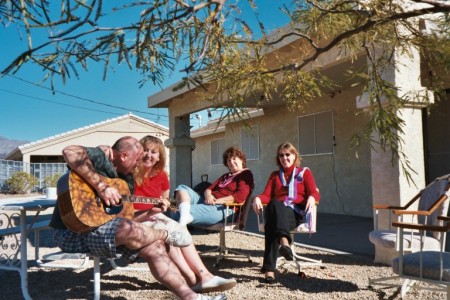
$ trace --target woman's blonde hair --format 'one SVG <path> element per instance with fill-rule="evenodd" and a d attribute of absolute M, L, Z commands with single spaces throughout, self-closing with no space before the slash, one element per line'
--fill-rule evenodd
<path fill-rule="evenodd" d="M 140 139 L 139 143 L 140 142 L 143 147 L 145 152 L 148 147 L 156 145 L 158 147 L 159 157 L 159 161 L 152 167 L 151 175 L 155 175 L 159 173 L 164 171 L 166 162 L 166 154 L 165 147 L 162 141 L 157 137 L 151 135 L 147 135 Z M 141 162 L 133 173 L 135 182 L 139 185 L 141 185 L 144 179 L 145 175 L 145 171 L 143 167 Z"/>
<path fill-rule="evenodd" d="M 289 142 L 285 142 L 287 143 L 283 143 L 278 146 L 276 154 L 276 160 L 277 166 L 281 168 L 282 166 L 280 162 L 279 155 L 280 151 L 283 150 L 288 150 L 290 153 L 295 155 L 296 157 L 294 163 L 294 164 L 296 167 L 300 166 L 301 161 L 301 157 L 299 151 Z"/>

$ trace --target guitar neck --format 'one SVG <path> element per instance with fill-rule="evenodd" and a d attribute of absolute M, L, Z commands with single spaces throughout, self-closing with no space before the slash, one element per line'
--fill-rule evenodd
<path fill-rule="evenodd" d="M 125 201 L 133 203 L 153 204 L 155 205 L 162 204 L 162 199 L 156 198 L 146 197 L 142 196 L 128 195 L 122 195 L 122 199 Z"/>
<path fill-rule="evenodd" d="M 162 199 L 149 197 L 130 195 L 122 195 L 122 197 L 123 201 L 128 202 L 135 203 L 152 204 L 156 207 L 162 207 L 163 203 Z M 177 201 L 173 199 L 168 199 L 170 203 L 170 209 L 174 211 L 177 210 L 177 205 L 178 207 Z"/>

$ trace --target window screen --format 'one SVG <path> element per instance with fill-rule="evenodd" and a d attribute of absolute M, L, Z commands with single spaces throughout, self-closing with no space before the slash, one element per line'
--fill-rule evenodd
<path fill-rule="evenodd" d="M 258 126 L 252 126 L 249 128 L 245 128 L 241 129 L 241 140 L 242 150 L 245 152 L 247 160 L 258 160 L 259 158 L 259 130 Z"/>
<path fill-rule="evenodd" d="M 225 149 L 224 148 L 225 140 L 223 139 L 218 139 L 220 140 L 215 140 L 211 141 L 211 165 L 223 164 L 222 155 Z"/>
<path fill-rule="evenodd" d="M 333 138 L 334 134 L 333 125 L 333 118 L 332 111 L 329 111 L 305 116 L 298 117 L 299 139 L 299 150 L 302 155 L 315 154 L 329 154 L 333 153 Z"/>

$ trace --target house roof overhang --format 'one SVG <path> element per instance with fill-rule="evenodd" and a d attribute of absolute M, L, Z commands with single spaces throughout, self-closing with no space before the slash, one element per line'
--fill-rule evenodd
<path fill-rule="evenodd" d="M 243 114 L 239 117 L 234 119 L 222 119 L 224 120 L 217 119 L 209 121 L 207 125 L 191 131 L 191 137 L 196 138 L 213 134 L 218 133 L 225 132 L 225 128 L 226 124 L 254 118 L 264 115 L 264 109 L 250 109 Z"/>
<path fill-rule="evenodd" d="M 345 52 L 337 48 L 334 48 L 320 55 L 315 61 L 306 65 L 303 69 L 307 71 L 317 70 L 332 81 L 338 90 L 355 83 L 346 76 L 342 74 L 347 74 L 350 69 L 355 70 L 362 70 L 366 69 L 367 63 L 365 53 L 362 51 L 356 55 Z M 181 81 L 147 97 L 148 107 L 163 108 L 169 108 L 175 103 L 183 101 L 190 101 L 190 105 L 183 106 L 187 110 L 182 113 L 193 113 L 197 111 L 211 107 L 211 103 L 206 101 L 200 102 L 198 94 L 209 90 L 213 91 L 214 87 L 214 83 L 210 82 L 205 82 L 201 87 L 184 85 Z M 295 35 L 289 36 L 281 43 L 264 50 L 268 57 L 277 55 L 283 56 L 286 61 L 294 61 L 298 54 L 298 48 L 305 42 Z M 280 97 L 274 97 L 274 101 L 260 103 L 257 99 L 249 99 L 244 105 L 248 107 L 263 107 L 278 106 L 283 104 Z M 287 25 L 271 35 L 270 39 L 274 40 L 285 34 L 290 30 Z M 223 107 L 227 107 L 227 101 L 221 103 Z M 193 101 L 196 105 L 191 105 Z M 333 92 L 324 90 L 324 92 Z"/>

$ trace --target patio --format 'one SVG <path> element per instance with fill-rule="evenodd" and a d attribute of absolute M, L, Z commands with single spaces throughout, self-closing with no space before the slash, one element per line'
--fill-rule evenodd
<path fill-rule="evenodd" d="M 228 246 L 248 252 L 254 261 L 250 263 L 243 259 L 228 259 L 222 262 L 220 270 L 213 268 L 215 258 L 210 255 L 203 258 L 206 265 L 215 274 L 226 277 L 233 277 L 237 279 L 238 285 L 226 293 L 229 299 L 312 299 L 380 299 L 399 299 L 398 291 L 394 288 L 382 290 L 374 290 L 368 287 L 368 277 L 392 276 L 391 267 L 381 266 L 373 263 L 370 255 L 347 254 L 330 250 L 301 247 L 301 254 L 316 259 L 322 259 L 325 268 L 311 267 L 302 269 L 309 277 L 302 279 L 297 276 L 295 269 L 290 270 L 286 274 L 276 273 L 278 283 L 273 285 L 267 285 L 263 283 L 263 275 L 259 271 L 262 261 L 263 237 L 252 233 L 230 233 L 226 242 Z M 29 288 L 32 299 L 92 299 L 92 269 L 74 271 L 62 269 L 42 269 L 32 266 L 29 275 Z M 106 262 L 102 267 L 102 284 L 101 289 L 102 299 L 174 299 L 173 294 L 155 280 L 150 272 L 124 271 L 112 270 Z M 20 280 L 17 272 L 0 271 L 0 279 L 3 288 L 0 299 L 21 299 Z M 199 250 L 206 250 L 218 244 L 218 234 L 207 234 L 203 232 L 194 232 L 194 241 Z M 408 299 L 440 299 L 445 297 L 443 293 L 419 291 L 413 291 L 408 294 Z M 50 232 L 42 232 L 42 254 L 56 251 L 51 241 Z M 29 261 L 32 265 L 33 251 L 29 251 Z M 138 264 L 145 266 L 144 262 Z"/>

